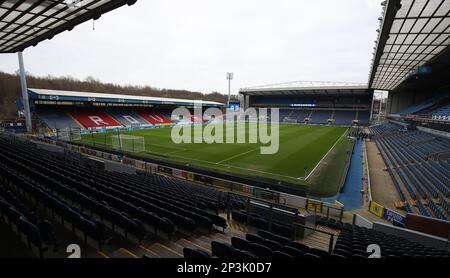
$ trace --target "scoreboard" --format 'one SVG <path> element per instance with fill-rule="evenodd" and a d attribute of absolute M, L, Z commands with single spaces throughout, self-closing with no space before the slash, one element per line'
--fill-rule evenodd
<path fill-rule="evenodd" d="M 228 107 L 231 112 L 236 112 L 240 111 L 240 103 L 238 102 L 230 102 L 229 105 L 229 107 Z"/>

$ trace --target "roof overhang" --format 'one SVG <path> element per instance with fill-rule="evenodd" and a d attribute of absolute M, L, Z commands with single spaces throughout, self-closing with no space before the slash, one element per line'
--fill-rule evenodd
<path fill-rule="evenodd" d="M 381 19 L 381 29 L 378 30 L 379 34 L 369 79 L 369 87 L 373 89 L 382 90 L 393 90 L 399 86 L 408 77 L 421 71 L 450 47 L 450 1 L 446 0 L 388 0 L 384 2 L 385 4 L 384 13 Z"/>
<path fill-rule="evenodd" d="M 119 103 L 130 104 L 143 104 L 166 105 L 193 106 L 202 105 L 202 106 L 219 107 L 226 106 L 222 103 L 210 101 L 195 100 L 181 99 L 165 98 L 140 96 L 98 93 L 84 92 L 64 91 L 58 90 L 36 89 L 28 88 L 30 99 L 35 100 L 62 101 L 85 102 Z"/>
<path fill-rule="evenodd" d="M 138 0 L 0 0 L 0 53 L 13 53 L 21 51 L 30 46 L 35 46 L 42 41 L 47 39 L 51 39 L 56 35 L 67 30 L 71 30 L 77 25 L 93 19 L 99 19 L 101 15 L 125 5 L 133 5 Z"/>
<path fill-rule="evenodd" d="M 271 95 L 278 96 L 313 95 L 354 95 L 369 94 L 374 91 L 369 90 L 366 84 L 353 83 L 333 82 L 301 81 L 299 82 L 293 82 L 247 88 L 240 89 L 239 93 L 244 95 L 253 96 L 269 96 Z"/>

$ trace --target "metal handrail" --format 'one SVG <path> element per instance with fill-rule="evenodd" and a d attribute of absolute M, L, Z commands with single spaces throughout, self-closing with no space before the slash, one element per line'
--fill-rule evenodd
<path fill-rule="evenodd" d="M 294 227 L 294 235 L 295 237 L 297 233 L 297 226 L 302 228 L 312 230 L 312 231 L 321 233 L 330 236 L 330 238 L 328 252 L 331 254 L 333 250 L 334 240 L 335 234 L 321 230 L 320 230 L 316 228 L 309 227 L 305 225 L 298 223 L 293 223 Z M 294 242 L 296 239 L 297 238 L 294 238 Z"/>

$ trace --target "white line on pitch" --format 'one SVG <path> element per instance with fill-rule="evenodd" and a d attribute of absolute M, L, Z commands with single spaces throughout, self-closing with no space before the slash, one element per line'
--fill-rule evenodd
<path fill-rule="evenodd" d="M 317 168 L 322 162 L 325 158 L 334 148 L 337 144 L 344 136 L 347 133 L 348 129 L 349 128 L 347 128 L 342 135 L 338 138 L 334 144 L 322 158 L 316 165 L 313 169 L 307 176 L 304 180 L 310 179 L 308 178 L 314 173 Z"/>
<path fill-rule="evenodd" d="M 146 143 L 146 145 L 163 147 L 168 148 L 180 150 L 187 150 L 185 149 L 169 145 L 160 144 Z"/>
<path fill-rule="evenodd" d="M 220 161 L 215 164 L 222 164 L 222 163 L 233 159 L 238 157 L 249 153 L 257 150 L 261 148 L 259 146 L 258 148 L 250 150 L 246 152 L 235 155 L 226 159 Z"/>
<path fill-rule="evenodd" d="M 201 162 L 217 166 L 218 165 L 220 165 L 232 168 L 249 171 L 255 172 L 276 176 L 292 179 L 299 180 L 296 178 L 291 176 L 287 176 L 264 171 L 247 168 L 240 167 L 227 164 L 219 164 L 212 162 L 204 160 L 187 157 L 178 155 L 171 155 L 172 157 L 176 157 L 188 160 Z"/>
<path fill-rule="evenodd" d="M 165 153 L 165 155 L 169 155 L 182 152 L 187 151 L 189 150 L 187 149 L 181 149 L 171 152 Z"/>
<path fill-rule="evenodd" d="M 256 172 L 260 173 L 267 174 L 275 176 L 283 177 L 285 178 L 296 179 L 297 181 L 297 178 L 289 176 L 287 176 L 279 174 L 272 173 L 264 171 L 241 167 L 229 165 L 230 164 L 219 164 L 225 166 L 232 168 L 240 169 L 243 170 Z"/>

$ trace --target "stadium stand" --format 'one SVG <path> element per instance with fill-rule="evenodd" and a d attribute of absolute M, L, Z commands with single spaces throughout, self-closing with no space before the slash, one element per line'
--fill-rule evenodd
<path fill-rule="evenodd" d="M 334 115 L 334 119 L 333 124 L 336 125 L 352 125 L 353 121 L 356 117 L 356 112 L 352 111 L 343 111 L 337 110 L 339 111 L 335 111 Z"/>
<path fill-rule="evenodd" d="M 370 121 L 370 112 L 364 111 L 362 111 L 357 113 L 357 119 L 361 125 L 368 125 Z"/>
<path fill-rule="evenodd" d="M 172 124 L 172 121 L 162 112 L 140 109 L 136 111 L 130 108 L 110 108 L 106 109 L 92 108 L 76 108 L 70 109 L 59 107 L 41 107 L 34 112 L 36 116 L 51 129 L 77 128 L 86 129 L 112 128 L 121 127 L 135 127 L 133 126 L 147 127 Z M 197 122 L 201 122 L 202 120 L 193 118 L 190 120 Z"/>
<path fill-rule="evenodd" d="M 371 244 L 378 244 L 383 251 L 380 256 L 384 258 L 418 257 L 439 258 L 448 258 L 450 254 L 447 251 L 429 247 L 406 239 L 350 224 L 345 224 L 341 230 L 335 245 L 331 253 L 305 245 L 301 243 L 293 241 L 288 238 L 279 236 L 267 231 L 258 231 L 257 234 L 246 234 L 245 238 L 233 237 L 230 243 L 213 241 L 211 244 L 211 253 L 206 252 L 198 249 L 185 248 L 183 253 L 185 258 L 189 259 L 214 257 L 219 258 L 224 258 L 253 259 L 257 258 L 264 259 L 275 259 L 328 258 L 367 258 L 370 254 L 367 253 L 367 246 Z"/>
<path fill-rule="evenodd" d="M 83 211 L 88 211 L 96 214 L 112 223 L 112 230 L 116 226 L 125 230 L 125 234 L 129 233 L 142 240 L 149 232 L 144 223 L 152 227 L 155 232 L 161 231 L 169 237 L 181 229 L 192 233 L 198 229 L 209 231 L 215 226 L 225 229 L 227 225 L 225 219 L 207 210 L 223 209 L 225 196 L 216 191 L 196 188 L 178 182 L 177 186 L 167 186 L 174 182 L 165 177 L 144 175 L 134 176 L 91 169 L 81 166 L 74 168 L 69 164 L 47 158 L 48 154 L 44 151 L 33 149 L 24 144 L 18 143 L 13 143 L 2 140 L 5 146 L 0 152 L 2 159 L 2 176 L 15 184 L 27 181 L 28 187 L 23 189 L 32 194 L 45 194 L 45 192 L 56 192 L 56 196 L 49 195 L 45 202 L 46 205 L 52 205 L 55 210 L 67 210 L 68 220 L 81 222 L 84 217 Z M 89 219 L 89 232 L 101 243 L 102 239 L 97 222 Z M 65 196 L 64 200 L 70 200 L 79 204 L 81 208 L 78 213 L 72 207 L 68 208 L 60 205 L 64 201 L 57 196 Z M 238 208 L 242 206 L 241 200 L 235 200 L 232 204 Z M 17 151 L 26 151 L 27 155 L 17 155 Z M 75 225 L 78 223 L 70 222 Z"/>
<path fill-rule="evenodd" d="M 338 255 L 344 257 L 367 257 L 367 253 L 366 249 L 369 244 L 378 244 L 382 251 L 381 256 L 387 258 L 425 257 L 430 258 L 435 258 L 439 257 L 444 258 L 448 258 L 450 254 L 446 251 L 424 246 L 420 244 L 397 236 L 389 235 L 379 231 L 375 231 L 367 228 L 346 224 L 340 233 L 336 242 L 333 252 L 334 255 Z"/>
<path fill-rule="evenodd" d="M 6 222 L 11 230 L 14 230 L 18 238 L 21 238 L 23 234 L 26 239 L 26 244 L 30 249 L 34 246 L 38 251 L 39 257 L 44 257 L 44 253 L 51 247 L 57 248 L 58 244 L 52 225 L 45 219 L 40 219 L 38 215 L 34 211 L 30 209 L 5 186 L 0 184 L 0 219 Z"/>
<path fill-rule="evenodd" d="M 373 94 L 364 84 L 356 84 L 325 82 L 293 82 L 287 83 L 240 89 L 240 94 L 244 96 L 248 106 L 255 108 L 280 108 L 280 121 L 295 123 L 306 123 L 322 125 L 334 125 L 345 126 L 360 125 L 364 126 L 369 124 L 370 112 Z"/>
<path fill-rule="evenodd" d="M 157 126 L 162 125 L 168 125 L 172 124 L 172 120 L 162 113 L 156 111 L 140 110 L 138 113 L 141 117 L 145 119 L 145 120 L 153 125 Z"/>
<path fill-rule="evenodd" d="M 446 207 L 450 193 L 450 174 L 448 160 L 434 160 L 436 154 L 450 151 L 450 140 L 445 138 L 435 137 L 429 134 L 419 131 L 413 130 L 405 131 L 398 126 L 393 124 L 385 124 L 371 127 L 371 131 L 375 136 L 376 143 L 382 155 L 394 184 L 400 195 L 401 200 L 407 204 L 409 199 L 413 200 L 418 210 L 415 210 L 408 206 L 404 208 L 409 212 L 414 212 L 422 215 L 446 220 L 450 219 L 448 211 Z"/>
<path fill-rule="evenodd" d="M 412 115 L 419 114 L 420 112 L 436 105 L 443 101 L 447 100 L 450 96 L 450 92 L 446 94 L 442 94 L 436 97 L 430 99 L 417 105 L 411 106 L 398 112 L 398 114 L 403 115 Z"/>
<path fill-rule="evenodd" d="M 82 108 L 75 108 L 73 111 L 69 112 L 72 117 L 86 128 L 88 129 L 111 128 L 122 127 L 122 125 L 111 116 L 104 111 L 98 109 Z"/>
<path fill-rule="evenodd" d="M 334 219 L 322 217 L 316 220 L 316 227 L 327 227 L 336 231 L 339 236 L 334 248 L 327 251 L 308 244 L 291 240 L 295 228 L 286 222 L 270 218 L 256 211 L 247 215 L 245 200 L 237 195 L 228 195 L 210 188 L 189 182 L 149 173 L 127 174 L 107 171 L 90 167 L 82 163 L 75 165 L 58 158 L 45 150 L 34 148 L 33 144 L 1 137 L 0 160 L 0 181 L 8 185 L 0 187 L 0 209 L 3 216 L 8 210 L 5 200 L 16 207 L 19 212 L 25 211 L 11 195 L 30 196 L 68 226 L 68 230 L 78 230 L 85 241 L 95 241 L 100 250 L 109 244 L 110 239 L 116 234 L 123 234 L 129 240 L 135 238 L 140 242 L 145 240 L 152 234 L 167 238 L 170 242 L 186 238 L 196 244 L 185 244 L 180 247 L 185 258 L 208 258 L 212 257 L 249 259 L 262 258 L 316 258 L 339 257 L 366 257 L 370 255 L 361 246 L 372 239 L 381 244 L 384 257 L 407 256 L 448 257 L 448 253 L 397 237 L 343 223 Z M 219 214 L 225 209 L 227 200 L 231 196 L 232 221 L 248 227 L 260 229 L 256 234 L 250 232 L 243 234 L 233 231 L 226 236 L 208 237 L 209 246 L 205 248 L 205 242 L 195 241 L 192 237 L 196 233 L 210 234 L 217 228 L 224 230 L 229 228 L 229 222 Z M 22 220 L 20 225 L 30 237 L 31 243 L 41 247 L 44 254 L 48 244 L 55 244 L 57 237 L 51 232 L 51 228 L 44 229 L 38 237 L 35 228 Z M 419 201 L 417 205 L 423 215 L 445 215 L 449 211 L 448 199 L 440 199 L 439 204 L 434 200 Z M 43 221 L 33 220 L 32 213 L 23 213 L 30 223 L 38 223 Z M 10 212 L 10 218 L 15 218 L 14 213 Z M 375 127 L 379 132 L 383 127 Z M 20 192 L 16 189 L 20 183 Z"/>
<path fill-rule="evenodd" d="M 435 110 L 431 113 L 432 115 L 432 119 L 446 120 L 450 120 L 450 104 L 448 104 Z"/>
<path fill-rule="evenodd" d="M 83 128 L 75 120 L 66 113 L 65 109 L 58 107 L 54 107 L 50 106 L 43 109 L 38 108 L 35 115 L 50 128 L 53 129 L 76 128 Z"/>
<path fill-rule="evenodd" d="M 296 119 L 299 123 L 301 123 L 305 122 L 305 119 L 308 118 L 312 111 L 310 110 L 295 110 L 293 114 L 289 117 L 292 117 Z"/>
<path fill-rule="evenodd" d="M 321 110 L 316 110 L 312 113 L 310 123 L 319 124 L 328 124 L 328 120 L 332 118 L 332 115 L 333 111 Z"/>
<path fill-rule="evenodd" d="M 112 117 L 126 127 L 131 127 L 135 126 L 148 127 L 152 126 L 152 125 L 139 115 L 132 110 L 133 109 L 121 108 L 111 108 L 107 109 L 107 111 Z"/>

